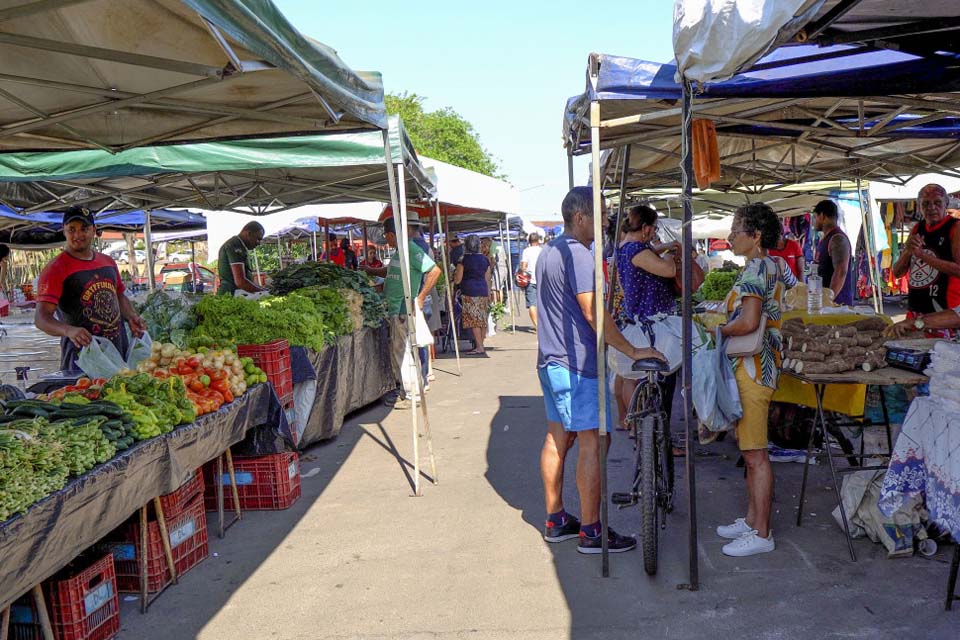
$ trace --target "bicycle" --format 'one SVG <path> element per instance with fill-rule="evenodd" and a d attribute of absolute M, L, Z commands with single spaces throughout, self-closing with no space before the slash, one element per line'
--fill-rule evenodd
<path fill-rule="evenodd" d="M 625 421 L 635 438 L 636 462 L 631 491 L 626 493 L 613 493 L 611 500 L 620 509 L 640 504 L 641 509 L 644 569 L 649 576 L 657 573 L 659 530 L 666 528 L 666 515 L 673 510 L 674 462 L 669 423 L 663 406 L 659 375 L 668 371 L 668 363 L 651 357 L 634 362 L 632 371 L 645 373 L 632 396 Z"/>

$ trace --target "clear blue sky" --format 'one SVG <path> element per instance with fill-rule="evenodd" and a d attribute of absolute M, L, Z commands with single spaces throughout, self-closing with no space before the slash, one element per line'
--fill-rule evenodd
<path fill-rule="evenodd" d="M 524 214 L 556 214 L 567 187 L 566 158 L 561 139 L 562 111 L 567 98 L 584 91 L 587 55 L 593 51 L 658 61 L 672 60 L 672 0 L 617 1 L 594 5 L 586 2 L 526 0 L 488 0 L 477 5 L 451 1 L 324 3 L 313 0 L 273 0 L 299 31 L 336 49 L 343 61 L 354 69 L 381 71 L 387 92 L 412 92 L 427 97 L 426 106 L 430 110 L 450 106 L 473 124 L 484 146 L 498 159 L 509 180 L 521 190 Z M 575 166 L 577 184 L 586 183 L 587 160 L 580 158 Z"/>

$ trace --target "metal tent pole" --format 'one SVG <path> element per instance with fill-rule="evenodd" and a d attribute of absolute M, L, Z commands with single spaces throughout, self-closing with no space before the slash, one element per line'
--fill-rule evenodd
<path fill-rule="evenodd" d="M 362 232 L 363 254 L 363 258 L 366 263 L 366 256 L 368 249 L 368 234 L 367 223 L 363 221 L 362 226 Z"/>
<path fill-rule="evenodd" d="M 682 238 L 682 267 L 683 289 L 682 314 L 682 352 L 683 356 L 682 377 L 686 442 L 686 452 L 685 459 L 687 480 L 689 533 L 688 539 L 689 581 L 686 587 L 690 590 L 699 590 L 698 548 L 695 469 L 693 445 L 695 435 L 692 396 L 692 310 L 692 222 L 693 218 L 692 203 L 693 160 L 692 137 L 692 104 L 691 87 L 685 79 L 683 85 L 682 116 L 682 193 L 683 215 Z"/>
<path fill-rule="evenodd" d="M 316 231 L 312 231 L 312 248 L 313 260 L 318 261 L 317 238 Z"/>
<path fill-rule="evenodd" d="M 195 241 L 191 240 L 190 244 L 191 254 L 191 264 L 190 268 L 192 288 L 192 293 L 197 293 L 197 281 L 199 278 L 199 270 L 196 263 L 195 245 Z"/>
<path fill-rule="evenodd" d="M 459 348 L 459 327 L 457 324 L 452 294 L 453 284 L 450 280 L 451 276 L 449 268 L 447 252 L 443 252 L 444 267 L 446 270 L 446 276 L 448 279 L 447 295 L 449 307 L 449 321 L 453 338 L 458 370 L 458 375 L 462 375 L 461 358 Z M 444 235 L 445 241 L 449 242 L 451 238 L 449 228 L 449 217 L 445 220 L 441 219 L 444 223 Z"/>
<path fill-rule="evenodd" d="M 423 419 L 423 427 L 428 447 L 428 454 L 434 484 L 438 483 L 435 458 L 433 448 L 422 373 L 422 363 L 420 359 L 420 350 L 415 344 L 415 317 L 411 317 L 408 322 L 408 333 L 410 337 L 411 365 L 413 378 L 416 382 L 417 395 L 420 400 L 420 407 Z M 407 264 L 403 275 L 409 282 L 409 255 L 408 250 L 409 244 L 407 203 L 406 199 L 405 166 L 400 162 L 397 166 L 399 202 L 399 221 L 395 220 L 397 228 L 403 228 L 403 246 Z M 415 471 L 418 480 L 415 484 L 419 485 L 419 432 L 415 416 L 412 420 L 414 447 Z M 416 296 L 410 281 L 408 288 L 407 305 L 409 311 L 414 311 L 414 300 Z M 416 406 L 411 408 L 411 414 L 416 414 Z"/>
<path fill-rule="evenodd" d="M 515 305 L 519 310 L 519 304 L 517 296 L 512 259 L 512 251 L 509 226 L 508 221 L 508 214 L 504 213 L 504 225 L 506 229 L 506 245 L 507 253 L 508 277 L 507 284 L 510 295 L 511 307 L 512 316 Z M 515 318 L 514 316 L 513 327 L 513 333 L 516 332 Z"/>
<path fill-rule="evenodd" d="M 283 270 L 282 253 L 282 243 L 280 235 L 277 236 L 278 250 L 278 261 L 279 269 Z"/>
<path fill-rule="evenodd" d="M 872 224 L 872 215 L 869 210 L 869 202 L 864 199 L 861 184 L 861 178 L 858 172 L 856 180 L 856 185 L 858 197 L 858 202 L 861 213 L 863 232 L 865 251 L 867 255 L 868 278 L 872 285 L 874 310 L 877 314 L 881 314 L 882 306 L 880 292 L 880 285 L 879 264 L 875 268 L 876 244 L 874 240 L 875 236 Z"/>
<path fill-rule="evenodd" d="M 607 307 L 611 313 L 613 312 L 614 294 L 619 278 L 617 266 L 617 258 L 619 250 L 619 236 L 621 231 L 624 214 L 627 177 L 627 169 L 629 166 L 631 147 L 628 143 L 623 149 L 623 158 L 621 170 L 621 175 L 616 230 L 613 240 L 614 245 L 613 256 L 613 263 L 611 267 L 609 281 L 610 293 L 607 303 Z M 621 421 L 624 416 L 617 416 Z"/>
<path fill-rule="evenodd" d="M 512 289 L 509 285 L 509 283 L 505 283 L 506 285 L 508 298 L 507 298 L 510 303 L 510 308 L 512 328 L 512 333 L 515 334 L 516 328 L 516 321 L 513 301 L 510 297 L 512 294 Z M 501 250 L 506 251 L 506 245 L 504 243 L 504 237 L 503 226 L 498 221 L 498 228 L 500 239 L 500 246 Z M 508 268 L 509 269 L 509 253 L 507 256 Z M 509 238 L 509 228 L 507 231 L 507 235 Z"/>
<path fill-rule="evenodd" d="M 603 272 L 603 201 L 600 162 L 600 132 L 601 114 L 599 101 L 593 100 L 590 108 L 594 236 L 595 300 L 596 347 L 598 394 L 598 421 L 600 472 L 600 506 L 602 549 L 602 577 L 609 577 L 609 559 L 607 481 L 607 399 L 608 387 L 606 378 L 604 281 Z M 590 74 L 590 82 L 596 87 L 599 70 L 598 61 L 591 55 Z"/>
<path fill-rule="evenodd" d="M 449 326 L 452 330 L 455 353 L 458 371 L 458 375 L 462 375 L 461 363 L 458 340 L 458 333 L 455 320 L 452 292 L 453 284 L 448 261 L 447 251 L 445 246 L 441 246 L 440 250 L 444 273 L 446 295 L 448 307 L 448 322 Z M 440 211 L 439 199 L 435 200 L 435 209 L 438 228 L 442 225 L 442 219 Z M 447 223 L 447 232 L 444 236 L 444 243 L 449 242 L 449 229 Z"/>
<path fill-rule="evenodd" d="M 568 149 L 567 159 L 568 181 L 568 185 L 569 189 L 573 189 L 574 185 L 574 176 L 573 157 L 572 153 Z"/>
<path fill-rule="evenodd" d="M 152 243 L 152 212 L 148 208 L 145 212 L 145 223 L 144 234 L 146 254 L 148 282 L 148 289 L 152 292 L 155 288 L 155 275 L 154 277 L 155 262 Z"/>

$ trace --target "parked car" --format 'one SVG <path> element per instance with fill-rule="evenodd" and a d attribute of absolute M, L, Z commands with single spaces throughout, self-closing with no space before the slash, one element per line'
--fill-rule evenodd
<path fill-rule="evenodd" d="M 218 275 L 207 267 L 190 262 L 173 262 L 163 265 L 155 280 L 155 286 L 163 290 L 187 293 L 216 293 L 220 283 Z M 147 280 L 145 276 L 134 279 L 134 288 L 141 290 L 147 287 Z"/>
<path fill-rule="evenodd" d="M 125 248 L 120 250 L 117 250 L 110 253 L 110 257 L 119 263 L 129 263 L 129 252 Z M 138 264 L 146 264 L 146 255 L 144 250 L 135 250 L 135 256 Z"/>

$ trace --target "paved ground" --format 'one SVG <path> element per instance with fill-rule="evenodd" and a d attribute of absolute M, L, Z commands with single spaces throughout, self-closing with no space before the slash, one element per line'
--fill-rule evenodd
<path fill-rule="evenodd" d="M 133 602 L 124 602 L 122 639 L 200 638 L 204 640 L 354 638 L 441 639 L 734 638 L 958 638 L 960 613 L 942 611 L 949 549 L 932 558 L 888 560 L 882 546 L 858 540 L 856 564 L 849 560 L 842 533 L 829 517 L 833 495 L 826 468 L 815 467 L 806 525 L 793 525 L 802 464 L 778 464 L 774 524 L 778 548 L 774 554 L 744 559 L 725 558 L 712 528 L 741 514 L 744 490 L 735 450 L 729 442 L 697 448 L 701 589 L 697 593 L 677 588 L 687 581 L 686 490 L 661 541 L 661 572 L 654 578 L 644 575 L 640 551 L 613 556 L 611 578 L 600 578 L 600 558 L 577 555 L 574 541 L 549 546 L 540 539 L 543 510 L 537 460 L 544 429 L 542 401 L 534 374 L 536 338 L 526 330 L 496 336 L 489 358 L 465 360 L 461 378 L 453 361 L 442 361 L 429 398 L 440 483 L 424 483 L 422 498 L 410 497 L 410 414 L 374 408 L 353 417 L 337 440 L 311 449 L 303 456 L 303 498 L 287 512 L 251 512 L 220 541 L 211 530 L 211 556 L 160 597 L 144 617 Z M 626 485 L 632 453 L 631 442 L 618 432 L 611 451 L 611 490 Z M 625 534 L 638 531 L 638 511 L 612 511 L 612 525 Z M 575 491 L 567 491 L 568 509 L 577 512 Z"/>

